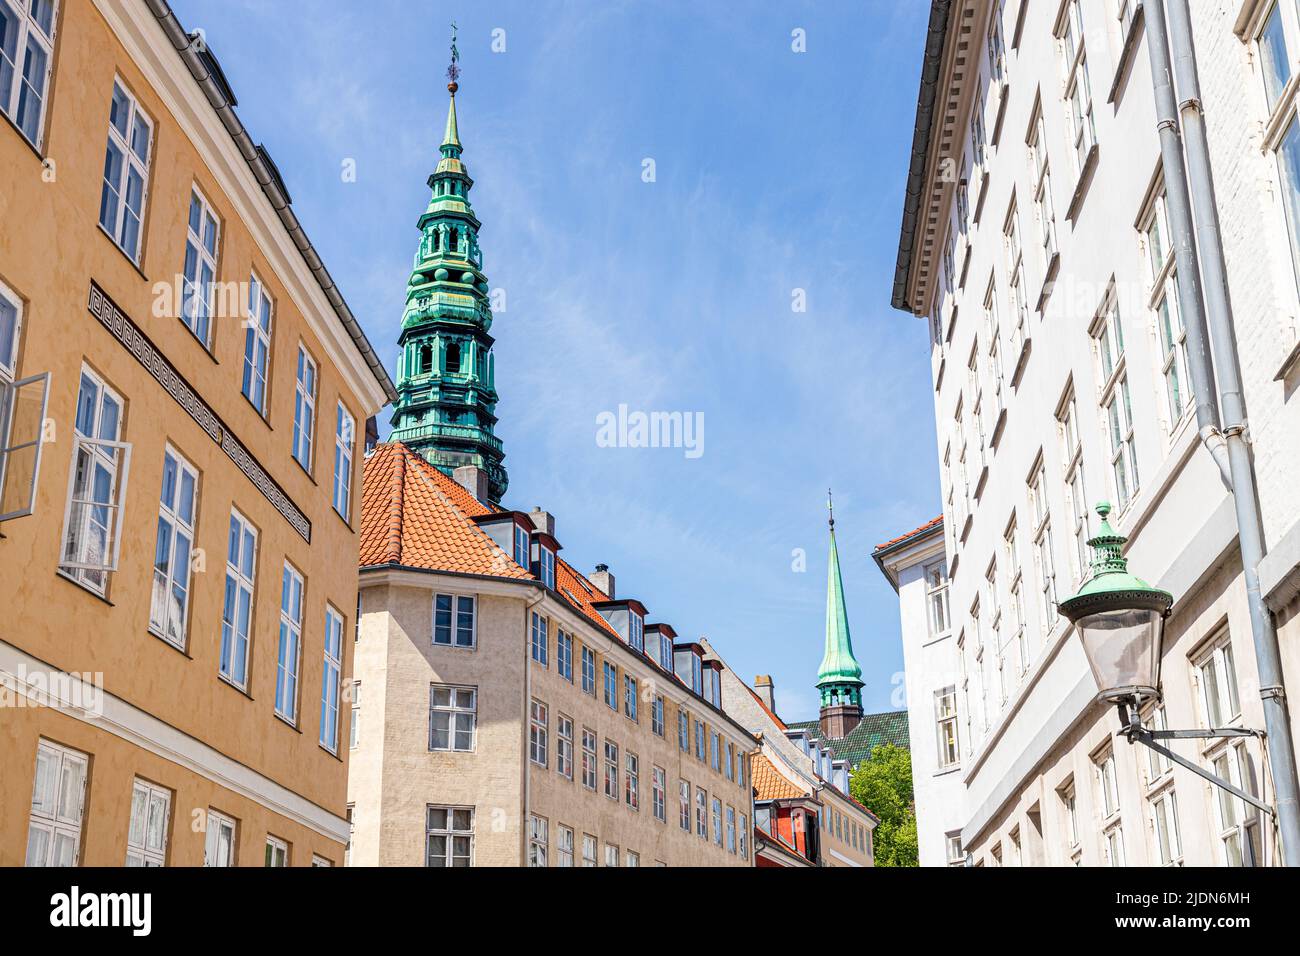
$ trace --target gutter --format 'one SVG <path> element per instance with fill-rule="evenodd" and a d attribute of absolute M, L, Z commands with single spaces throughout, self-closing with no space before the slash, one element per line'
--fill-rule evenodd
<path fill-rule="evenodd" d="M 931 11 L 923 60 L 912 149 L 906 186 L 900 240 L 891 303 L 895 309 L 912 312 L 907 299 L 907 288 L 911 274 L 919 222 L 926 167 L 931 145 L 931 133 L 940 71 L 945 50 L 951 0 L 931 0 Z"/>
<path fill-rule="evenodd" d="M 193 48 L 191 39 L 179 22 L 166 0 L 144 0 L 231 136 L 288 233 L 390 403 L 395 403 L 398 397 L 395 387 L 384 366 L 336 285 L 291 207 L 291 200 L 267 151 L 254 142 L 233 109 L 234 103 L 227 86 L 216 78 Z"/>

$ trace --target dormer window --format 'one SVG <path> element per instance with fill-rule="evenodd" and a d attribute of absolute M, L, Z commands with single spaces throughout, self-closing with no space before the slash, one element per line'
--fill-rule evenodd
<path fill-rule="evenodd" d="M 538 576 L 546 588 L 554 590 L 555 586 L 555 552 L 539 542 L 538 547 L 539 552 L 538 565 Z"/>
<path fill-rule="evenodd" d="M 519 525 L 514 525 L 514 560 L 525 569 L 529 569 L 529 534 L 527 530 Z"/>
<path fill-rule="evenodd" d="M 702 695 L 703 689 L 702 659 L 698 653 L 692 652 L 691 659 L 691 667 L 692 689 L 698 694 Z"/>
<path fill-rule="evenodd" d="M 660 642 L 660 665 L 671 674 L 674 670 L 673 653 L 673 642 L 665 635 Z"/>
<path fill-rule="evenodd" d="M 644 652 L 644 643 L 643 618 L 634 611 L 630 613 L 630 629 L 629 638 L 631 646 L 639 652 Z"/>

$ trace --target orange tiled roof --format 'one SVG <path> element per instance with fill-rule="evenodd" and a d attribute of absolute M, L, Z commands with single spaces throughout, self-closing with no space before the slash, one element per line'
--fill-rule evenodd
<path fill-rule="evenodd" d="M 943 519 L 941 515 L 904 534 L 896 537 L 877 545 L 875 550 L 879 551 L 929 530 L 942 523 Z"/>
<path fill-rule="evenodd" d="M 797 786 L 780 773 L 764 754 L 755 754 L 751 762 L 751 777 L 757 800 L 796 799 L 809 796 L 807 791 Z"/>

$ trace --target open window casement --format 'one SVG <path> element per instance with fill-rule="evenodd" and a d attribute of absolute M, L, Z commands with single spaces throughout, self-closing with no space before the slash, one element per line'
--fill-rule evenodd
<path fill-rule="evenodd" d="M 90 438 L 77 433 L 71 467 L 69 498 L 65 520 L 64 553 L 60 565 L 64 569 L 88 572 L 93 583 L 103 585 L 96 575 L 117 570 L 120 547 L 120 518 L 127 482 L 131 450 L 131 443 Z"/>
<path fill-rule="evenodd" d="M 43 429 L 48 398 L 50 373 L 46 372 L 12 383 L 0 382 L 0 522 L 32 514 L 41 460 Z"/>

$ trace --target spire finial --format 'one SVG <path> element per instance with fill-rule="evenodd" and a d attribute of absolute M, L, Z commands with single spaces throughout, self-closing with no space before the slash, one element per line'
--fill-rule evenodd
<path fill-rule="evenodd" d="M 447 70 L 447 76 L 449 80 L 448 89 L 453 98 L 458 89 L 458 79 L 460 74 L 458 49 L 456 44 L 457 34 L 457 24 L 453 20 L 450 25 L 451 29 L 450 64 Z"/>
<path fill-rule="evenodd" d="M 828 520 L 829 527 L 832 533 L 834 529 L 833 502 L 833 497 L 831 489 L 828 487 L 828 497 L 827 502 L 829 515 Z"/>

